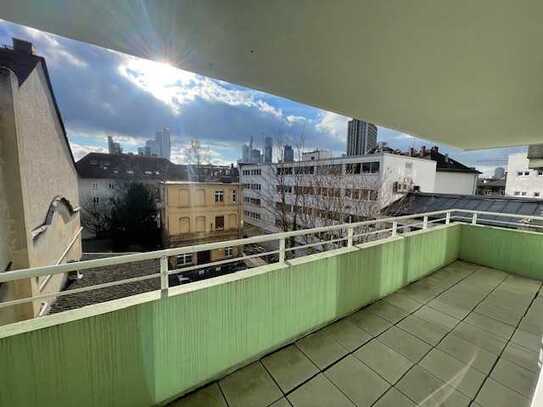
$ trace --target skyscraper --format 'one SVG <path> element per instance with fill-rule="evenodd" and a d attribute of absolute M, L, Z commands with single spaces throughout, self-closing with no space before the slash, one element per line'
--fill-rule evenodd
<path fill-rule="evenodd" d="M 111 136 L 108 136 L 108 150 L 109 154 L 122 154 L 122 148 L 118 142 L 114 142 Z"/>
<path fill-rule="evenodd" d="M 161 130 L 156 132 L 155 138 L 146 140 L 145 147 L 138 148 L 138 154 L 145 156 L 154 156 L 164 158 L 170 160 L 171 154 L 171 136 L 169 128 L 164 128 Z"/>
<path fill-rule="evenodd" d="M 264 163 L 272 163 L 273 149 L 273 141 L 272 137 L 267 137 L 265 138 L 264 157 Z"/>
<path fill-rule="evenodd" d="M 294 151 L 292 146 L 290 145 L 284 145 L 283 154 L 283 161 L 286 162 L 290 162 L 294 161 Z"/>
<path fill-rule="evenodd" d="M 242 151 L 241 160 L 244 164 L 245 163 L 249 162 L 249 158 L 250 152 L 249 147 L 247 144 L 243 144 L 242 147 Z"/>
<path fill-rule="evenodd" d="M 376 146 L 378 129 L 376 125 L 357 119 L 352 119 L 348 124 L 347 149 L 347 156 L 354 156 L 366 154 Z"/>
<path fill-rule="evenodd" d="M 164 128 L 157 132 L 155 138 L 156 143 L 158 147 L 158 155 L 163 158 L 170 160 L 171 152 L 171 138 L 170 131 L 168 128 Z"/>

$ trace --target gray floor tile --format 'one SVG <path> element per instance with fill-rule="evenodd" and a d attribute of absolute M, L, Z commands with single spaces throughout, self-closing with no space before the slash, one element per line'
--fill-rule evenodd
<path fill-rule="evenodd" d="M 346 355 L 348 352 L 343 346 L 338 343 L 332 335 L 328 332 L 321 330 L 309 335 L 296 342 L 297 347 L 322 370 Z"/>
<path fill-rule="evenodd" d="M 254 363 L 241 369 L 222 379 L 219 383 L 230 407 L 263 406 L 267 406 L 278 400 L 283 396 L 280 390 L 270 376 L 259 362 Z"/>
<path fill-rule="evenodd" d="M 473 344 L 450 332 L 437 347 L 462 362 L 480 371 L 485 374 L 489 373 L 494 363 L 499 356 L 480 348 Z"/>
<path fill-rule="evenodd" d="M 167 405 L 170 407 L 228 407 L 220 390 L 218 385 L 214 383 L 196 391 Z"/>
<path fill-rule="evenodd" d="M 408 315 L 408 312 L 400 308 L 385 301 L 381 300 L 373 304 L 366 308 L 367 311 L 375 314 L 379 316 L 393 324 L 397 323 L 397 322 Z"/>
<path fill-rule="evenodd" d="M 542 339 L 541 335 L 537 335 L 521 329 L 519 329 L 512 335 L 511 341 L 528 349 L 534 351 L 539 351 L 542 347 Z"/>
<path fill-rule="evenodd" d="M 270 407 L 291 407 L 291 405 L 287 399 L 286 398 L 282 398 L 271 405 Z"/>
<path fill-rule="evenodd" d="M 360 347 L 371 339 L 372 336 L 357 326 L 352 322 L 346 319 L 343 319 L 323 329 L 329 333 L 333 338 L 350 352 L 351 352 Z"/>
<path fill-rule="evenodd" d="M 423 305 L 419 302 L 409 298 L 409 297 L 400 293 L 396 292 L 384 298 L 385 301 L 397 307 L 402 309 L 408 313 L 412 313 Z"/>
<path fill-rule="evenodd" d="M 347 319 L 366 332 L 372 337 L 376 336 L 380 334 L 393 325 L 390 322 L 372 313 L 367 311 L 366 309 L 362 309 L 349 317 Z"/>
<path fill-rule="evenodd" d="M 512 326 L 484 315 L 476 312 L 472 312 L 466 317 L 464 321 L 468 323 L 478 327 L 492 334 L 507 340 L 510 338 L 513 333 L 515 328 Z"/>
<path fill-rule="evenodd" d="M 538 375 L 534 372 L 526 369 L 504 359 L 500 359 L 491 373 L 491 377 L 497 382 L 511 389 L 516 391 L 526 397 L 531 398 L 537 381 Z"/>
<path fill-rule="evenodd" d="M 278 384 L 283 392 L 287 393 L 311 377 L 319 373 L 319 369 L 294 345 L 290 345 L 262 359 L 262 363 L 270 373 Z"/>
<path fill-rule="evenodd" d="M 460 322 L 459 320 L 427 306 L 424 306 L 415 312 L 413 315 L 417 317 L 432 323 L 442 326 L 450 331 Z"/>
<path fill-rule="evenodd" d="M 482 303 L 476 307 L 475 311 L 481 314 L 485 315 L 503 322 L 507 324 L 515 326 L 521 320 L 522 314 L 509 308 L 504 308 L 497 305 L 486 302 Z"/>
<path fill-rule="evenodd" d="M 477 393 L 486 376 L 477 370 L 469 367 L 469 366 L 458 361 L 458 360 L 438 349 L 433 349 L 419 364 L 432 374 L 468 397 L 473 398 Z"/>
<path fill-rule="evenodd" d="M 431 348 L 431 346 L 403 330 L 395 327 L 393 327 L 388 330 L 378 337 L 378 340 L 397 352 L 403 355 L 411 361 L 415 363 L 419 361 Z"/>
<path fill-rule="evenodd" d="M 413 315 L 411 315 L 398 323 L 396 326 L 406 331 L 427 343 L 434 346 L 448 333 L 449 329 L 431 322 L 419 318 Z"/>
<path fill-rule="evenodd" d="M 436 378 L 420 366 L 415 365 L 398 383 L 395 387 L 410 398 L 420 405 L 429 406 L 445 405 L 456 406 L 469 406 L 470 399 L 453 389 L 442 381 Z"/>
<path fill-rule="evenodd" d="M 409 398 L 399 391 L 393 387 L 386 392 L 378 402 L 374 404 L 374 407 L 413 407 L 415 406 L 414 402 L 409 399 Z"/>
<path fill-rule="evenodd" d="M 390 383 L 393 384 L 398 381 L 403 374 L 414 364 L 411 361 L 399 353 L 395 351 L 376 339 L 374 339 L 352 354 L 385 379 Z"/>
<path fill-rule="evenodd" d="M 507 388 L 488 377 L 475 401 L 483 407 L 529 407 L 530 403 L 529 399 L 512 390 Z"/>
<path fill-rule="evenodd" d="M 336 387 L 322 374 L 320 374 L 287 396 L 287 397 L 292 406 L 297 407 L 351 407 L 355 405 Z"/>
<path fill-rule="evenodd" d="M 331 367 L 324 372 L 325 376 L 337 387 L 352 401 L 359 407 L 371 406 L 390 386 L 389 384 L 367 366 L 351 355 L 347 357 Z"/>
<path fill-rule="evenodd" d="M 442 301 L 439 297 L 426 304 L 430 307 L 436 310 L 454 318 L 460 320 L 466 317 L 472 310 L 466 306 L 462 304 L 453 304 L 450 302 L 446 302 L 446 299 Z"/>
<path fill-rule="evenodd" d="M 539 356 L 539 352 L 527 349 L 513 342 L 509 342 L 504 351 L 501 358 L 507 360 L 536 373 L 539 372 L 538 360 Z"/>
<path fill-rule="evenodd" d="M 491 334 L 473 325 L 463 322 L 461 322 L 452 332 L 469 342 L 470 342 L 481 348 L 498 355 L 502 351 L 506 344 L 506 340 Z"/>

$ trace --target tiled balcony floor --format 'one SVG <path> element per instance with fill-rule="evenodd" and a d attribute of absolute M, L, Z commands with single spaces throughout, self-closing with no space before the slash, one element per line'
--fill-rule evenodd
<path fill-rule="evenodd" d="M 538 375 L 538 356 L 543 330 L 543 296 L 539 296 L 541 283 L 463 262 L 455 263 L 359 311 L 245 367 L 220 380 L 170 404 L 171 407 L 222 406 L 326 407 L 357 406 L 396 407 L 417 405 L 438 406 L 521 407 L 528 406 Z"/>

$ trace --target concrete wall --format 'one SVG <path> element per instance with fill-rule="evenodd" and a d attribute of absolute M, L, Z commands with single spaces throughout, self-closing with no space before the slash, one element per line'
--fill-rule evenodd
<path fill-rule="evenodd" d="M 448 264 L 457 258 L 461 225 L 450 225 L 412 233 L 383 242 L 374 242 L 360 247 L 346 248 L 292 260 L 288 264 L 264 266 L 189 285 L 171 288 L 169 297 L 161 298 L 158 291 L 17 324 L 9 330 L 0 333 L 0 353 L 3 357 L 0 372 L 0 404 L 12 407 L 36 405 L 75 406 L 150 406 L 166 401 L 225 373 L 392 292 Z M 36 323 L 40 323 L 41 329 L 35 329 Z"/>
<path fill-rule="evenodd" d="M 436 172 L 434 191 L 432 192 L 439 193 L 460 194 L 473 195 L 476 191 L 478 175 L 476 174 L 451 172 L 440 171 Z"/>

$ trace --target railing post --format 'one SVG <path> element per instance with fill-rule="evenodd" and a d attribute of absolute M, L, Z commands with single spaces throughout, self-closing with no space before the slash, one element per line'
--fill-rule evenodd
<path fill-rule="evenodd" d="M 428 225 L 428 216 L 424 216 L 423 221 L 423 229 L 427 229 Z"/>
<path fill-rule="evenodd" d="M 286 254 L 286 245 L 285 238 L 281 238 L 279 241 L 279 261 L 280 263 L 284 263 L 285 262 Z"/>
<path fill-rule="evenodd" d="M 160 278 L 162 295 L 164 296 L 168 296 L 169 285 L 168 276 L 168 258 L 167 256 L 164 256 L 160 257 Z"/>
<path fill-rule="evenodd" d="M 472 220 L 472 224 L 475 224 L 473 225 L 477 224 L 477 213 L 473 213 Z"/>
<path fill-rule="evenodd" d="M 349 226 L 347 230 L 347 245 L 348 247 L 352 247 L 353 245 L 353 238 L 354 232 L 353 227 Z"/>
<path fill-rule="evenodd" d="M 446 213 L 446 218 L 445 222 L 446 224 L 450 224 L 451 212 L 449 211 L 447 212 Z"/>
<path fill-rule="evenodd" d="M 397 235 L 397 228 L 398 224 L 395 220 L 392 224 L 392 235 L 393 237 Z"/>

